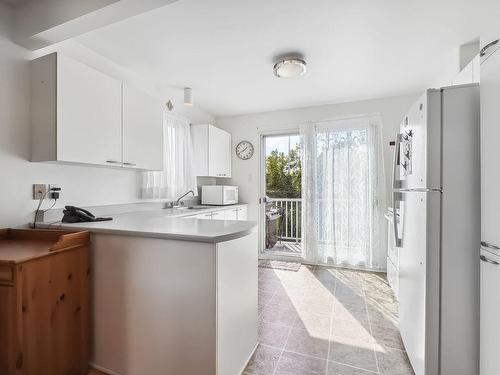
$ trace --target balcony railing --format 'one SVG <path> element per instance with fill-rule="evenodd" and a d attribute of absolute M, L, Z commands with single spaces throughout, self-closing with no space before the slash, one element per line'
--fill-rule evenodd
<path fill-rule="evenodd" d="M 281 239 L 288 241 L 300 242 L 301 238 L 301 220 L 302 198 L 270 198 L 269 201 L 272 202 L 273 208 L 283 209 L 284 215 L 284 219 L 282 222 L 283 227 L 281 232 L 282 234 Z"/>

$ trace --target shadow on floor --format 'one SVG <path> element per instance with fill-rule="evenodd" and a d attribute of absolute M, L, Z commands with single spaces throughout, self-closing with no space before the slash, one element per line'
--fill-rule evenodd
<path fill-rule="evenodd" d="M 378 374 L 385 375 L 414 375 L 403 347 L 397 324 L 397 302 L 383 274 L 335 268 L 302 266 L 298 272 L 259 268 L 259 347 L 245 370 L 246 374 L 291 375 L 295 374 L 360 375 Z"/>

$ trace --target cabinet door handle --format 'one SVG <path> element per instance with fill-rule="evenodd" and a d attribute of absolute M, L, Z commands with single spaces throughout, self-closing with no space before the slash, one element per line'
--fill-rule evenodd
<path fill-rule="evenodd" d="M 121 162 L 114 160 L 106 160 L 106 163 L 115 164 L 122 164 Z"/>
<path fill-rule="evenodd" d="M 496 261 L 489 259 L 485 256 L 484 255 L 480 255 L 480 259 L 481 261 L 489 263 L 495 265 L 499 265 L 500 263 Z"/>
<path fill-rule="evenodd" d="M 497 245 L 490 244 L 484 241 L 481 241 L 481 246 L 485 247 L 486 248 L 496 250 L 500 250 L 500 247 L 496 246 Z"/>
<path fill-rule="evenodd" d="M 123 162 L 124 165 L 131 166 L 136 166 L 136 164 L 135 163 L 127 162 Z"/>
<path fill-rule="evenodd" d="M 487 50 L 491 47 L 495 45 L 499 42 L 499 39 L 498 39 L 489 43 L 480 50 L 480 56 L 482 57 L 486 55 Z"/>

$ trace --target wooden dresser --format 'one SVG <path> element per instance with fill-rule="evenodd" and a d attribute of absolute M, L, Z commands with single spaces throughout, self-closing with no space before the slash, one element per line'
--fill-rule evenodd
<path fill-rule="evenodd" d="M 90 236 L 88 232 L 74 232 L 20 229 L 0 229 L 0 375 L 78 375 L 87 373 L 89 358 L 89 323 L 90 319 L 89 306 L 89 252 Z"/>

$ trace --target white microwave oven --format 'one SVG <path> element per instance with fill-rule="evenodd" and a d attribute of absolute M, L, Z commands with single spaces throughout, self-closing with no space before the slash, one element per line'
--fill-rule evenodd
<path fill-rule="evenodd" d="M 229 205 L 238 203 L 238 186 L 213 185 L 206 185 L 202 186 L 201 199 L 201 203 L 204 205 Z"/>

